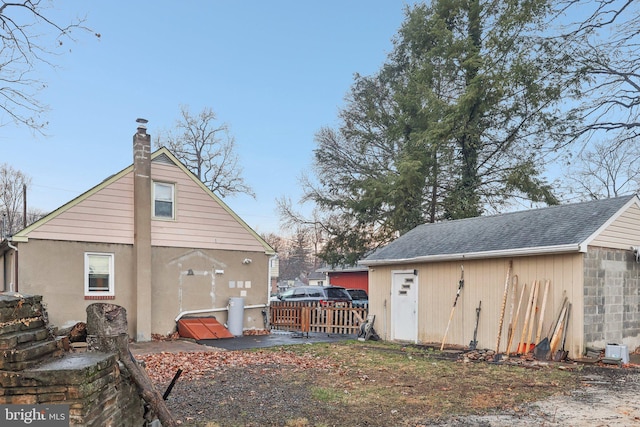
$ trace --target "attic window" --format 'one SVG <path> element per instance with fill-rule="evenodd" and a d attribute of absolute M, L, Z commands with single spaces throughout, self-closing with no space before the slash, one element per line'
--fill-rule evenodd
<path fill-rule="evenodd" d="M 158 182 L 153 182 L 153 218 L 170 219 L 174 219 L 175 215 L 175 188 L 174 184 Z"/>

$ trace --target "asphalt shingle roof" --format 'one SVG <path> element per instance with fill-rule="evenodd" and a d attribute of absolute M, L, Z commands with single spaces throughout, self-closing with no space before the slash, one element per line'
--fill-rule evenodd
<path fill-rule="evenodd" d="M 613 216 L 625 206 L 635 195 L 515 212 L 490 216 L 420 225 L 364 259 L 363 264 L 379 261 L 407 260 L 424 257 L 528 249 L 573 245 L 577 247 L 591 236 Z"/>

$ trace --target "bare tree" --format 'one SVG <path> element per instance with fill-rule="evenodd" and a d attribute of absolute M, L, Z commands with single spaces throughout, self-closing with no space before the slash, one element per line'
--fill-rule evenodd
<path fill-rule="evenodd" d="M 181 162 L 192 172 L 209 188 L 214 192 L 224 197 L 242 193 L 255 197 L 254 193 L 241 176 L 242 168 L 238 163 L 238 157 L 235 150 L 235 138 L 230 135 L 227 123 L 219 123 L 216 113 L 210 108 L 205 108 L 196 116 L 191 115 L 187 106 L 181 106 L 181 119 L 177 120 L 175 131 L 167 131 L 164 136 L 160 136 L 156 143 L 157 147 L 164 145 L 172 151 Z"/>
<path fill-rule="evenodd" d="M 13 234 L 27 225 L 23 223 L 24 201 L 24 195 L 25 189 L 31 184 L 31 179 L 20 171 L 5 163 L 0 166 L 0 214 L 2 217 L 2 227 L 0 239 Z"/>
<path fill-rule="evenodd" d="M 640 45 L 640 3 L 632 0 L 559 0 L 560 15 L 565 22 L 568 16 L 579 16 L 584 18 L 565 26 L 560 37 L 565 40 L 566 53 L 572 57 L 575 65 L 575 75 L 582 79 L 583 83 L 577 96 L 582 100 L 571 113 L 577 118 L 582 119 L 583 125 L 573 137 L 585 137 L 585 141 L 596 140 L 605 132 L 607 139 L 615 139 L 620 144 L 640 136 Z"/>
<path fill-rule="evenodd" d="M 37 0 L 10 2 L 4 1 L 0 2 L 0 36 L 3 42 L 0 51 L 0 127 L 11 121 L 19 125 L 24 125 L 33 130 L 42 133 L 46 123 L 42 116 L 49 108 L 38 100 L 37 95 L 40 90 L 46 87 L 45 83 L 34 77 L 34 71 L 42 66 L 54 67 L 53 58 L 62 53 L 61 49 L 65 41 L 75 41 L 72 36 L 74 31 L 92 31 L 83 25 L 85 19 L 79 19 L 68 25 L 61 25 L 50 18 L 53 2 Z M 101 37 L 96 32 L 95 37 Z"/>
<path fill-rule="evenodd" d="M 570 185 L 569 192 L 577 195 L 583 199 L 600 199 L 619 196 L 637 192 L 640 187 L 640 144 L 636 141 L 628 141 L 624 143 L 612 144 L 607 142 L 594 144 L 592 149 L 584 151 L 577 156 L 577 160 L 565 175 L 565 180 Z"/>
<path fill-rule="evenodd" d="M 331 215 L 322 215 L 317 207 L 312 211 L 309 218 L 294 209 L 292 202 L 289 198 L 283 196 L 276 200 L 281 226 L 284 230 L 294 231 L 299 234 L 303 230 L 307 237 L 309 245 L 312 250 L 311 254 L 312 256 L 313 270 L 317 269 L 323 261 L 321 258 L 321 252 L 326 242 L 328 233 L 327 224 L 331 224 Z M 306 180 L 303 176 L 302 181 Z"/>
<path fill-rule="evenodd" d="M 292 280 L 299 279 L 306 282 L 309 273 L 316 270 L 318 266 L 317 247 L 314 242 L 315 237 L 311 229 L 303 227 L 294 228 L 292 234 L 287 236 L 283 236 L 270 233 L 262 236 L 278 253 L 279 261 L 280 278 L 284 280 Z"/>

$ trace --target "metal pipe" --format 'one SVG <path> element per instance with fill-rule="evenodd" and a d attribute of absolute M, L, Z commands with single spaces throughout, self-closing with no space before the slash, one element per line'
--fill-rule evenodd
<path fill-rule="evenodd" d="M 226 307 L 206 309 L 194 310 L 184 311 L 179 314 L 175 319 L 176 323 L 181 318 L 186 315 L 191 314 L 200 314 L 204 313 L 215 312 L 228 311 L 229 307 L 228 304 Z M 244 308 L 245 309 L 263 308 L 269 306 L 266 304 L 258 304 L 256 305 L 245 305 Z"/>
<path fill-rule="evenodd" d="M 198 310 L 194 310 L 184 311 L 179 314 L 175 319 L 176 322 L 185 315 L 192 314 L 198 314 L 212 312 L 228 311 L 228 305 L 227 307 L 221 308 L 204 309 Z"/>
<path fill-rule="evenodd" d="M 19 292 L 18 281 L 18 266 L 19 268 L 18 259 L 18 248 L 15 246 L 11 244 L 10 238 L 6 238 L 7 246 L 15 251 L 14 262 L 14 282 L 15 280 L 13 292 Z"/>

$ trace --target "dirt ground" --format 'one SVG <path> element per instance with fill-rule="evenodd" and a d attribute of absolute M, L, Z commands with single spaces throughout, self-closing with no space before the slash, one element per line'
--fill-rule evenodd
<path fill-rule="evenodd" d="M 603 368 L 594 368 L 588 367 L 581 374 L 581 386 L 568 394 L 554 396 L 529 404 L 517 413 L 511 412 L 497 415 L 477 416 L 455 419 L 440 425 L 461 426 L 568 426 L 629 426 L 640 425 L 640 372 L 635 369 Z"/>
<path fill-rule="evenodd" d="M 321 427 L 338 426 L 611 426 L 640 426 L 640 371 L 632 368 L 585 366 L 575 372 L 578 377 L 577 387 L 568 390 L 560 387 L 555 395 L 526 403 L 509 404 L 497 409 L 491 407 L 491 402 L 471 402 L 475 408 L 482 408 L 485 403 L 488 411 L 462 410 L 458 413 L 484 413 L 479 415 L 432 416 L 441 412 L 427 406 L 421 397 L 434 391 L 434 386 L 446 393 L 464 394 L 469 391 L 422 382 L 420 377 L 403 376 L 398 372 L 381 369 L 358 371 L 357 378 L 345 378 L 340 366 L 333 365 L 324 358 L 306 358 L 291 354 L 232 352 L 221 352 L 187 356 L 164 354 L 146 358 L 147 368 L 160 391 L 164 390 L 178 365 L 191 364 L 190 374 L 179 379 L 167 399 L 167 405 L 181 425 L 210 427 L 259 426 Z M 388 385 L 388 391 L 382 391 L 375 404 L 359 395 L 358 382 L 376 382 Z M 316 384 L 325 383 L 328 378 L 335 383 L 338 396 L 319 396 Z M 496 392 L 504 393 L 507 386 L 500 384 Z M 406 404 L 398 405 L 397 394 L 402 396 Z M 490 394 L 472 399 L 493 399 Z M 394 393 L 394 399 L 385 397 L 385 393 Z M 529 387 L 540 386 L 534 380 Z"/>

